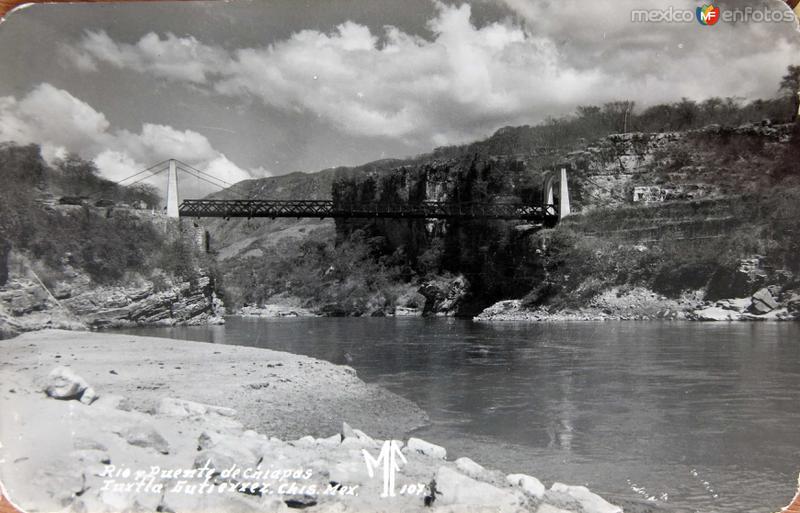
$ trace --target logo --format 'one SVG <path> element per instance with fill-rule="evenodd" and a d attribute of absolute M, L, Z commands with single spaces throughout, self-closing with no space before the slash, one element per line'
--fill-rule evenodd
<path fill-rule="evenodd" d="M 720 19 L 720 9 L 712 4 L 706 4 L 701 7 L 697 7 L 696 11 L 696 15 L 697 19 L 701 25 L 708 26 L 715 25 Z"/>
<path fill-rule="evenodd" d="M 408 461 L 401 451 L 401 442 L 394 440 L 386 440 L 383 444 L 377 459 L 373 458 L 371 454 L 365 449 L 362 450 L 369 477 L 374 477 L 374 472 L 379 466 L 383 465 L 383 490 L 381 496 L 382 498 L 391 497 L 395 497 L 396 472 L 400 470 L 400 460 L 404 465 Z"/>

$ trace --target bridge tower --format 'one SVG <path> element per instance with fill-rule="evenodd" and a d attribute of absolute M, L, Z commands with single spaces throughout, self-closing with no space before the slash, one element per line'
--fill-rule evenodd
<path fill-rule="evenodd" d="M 167 216 L 171 218 L 179 218 L 178 192 L 176 160 L 170 158 L 169 163 L 168 179 L 167 190 Z"/>
<path fill-rule="evenodd" d="M 554 187 L 557 181 L 559 186 L 558 197 L 558 210 L 559 220 L 567 217 L 571 212 L 568 183 L 566 168 L 561 167 L 559 175 L 551 174 L 545 179 L 544 194 L 544 202 L 545 206 L 551 205 L 555 206 L 555 194 Z"/>
<path fill-rule="evenodd" d="M 559 180 L 559 219 L 562 219 L 568 216 L 571 212 L 566 168 L 561 168 Z"/>

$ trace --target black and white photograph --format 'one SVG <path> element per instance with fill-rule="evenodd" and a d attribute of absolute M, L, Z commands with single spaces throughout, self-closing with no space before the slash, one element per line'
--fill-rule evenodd
<path fill-rule="evenodd" d="M 3 4 L 0 25 L 0 513 L 523 513 L 800 513 L 800 5 L 797 0 L 194 0 Z"/>

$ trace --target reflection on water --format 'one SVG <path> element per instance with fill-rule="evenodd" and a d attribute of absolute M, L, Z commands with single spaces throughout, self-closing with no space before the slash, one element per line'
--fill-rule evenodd
<path fill-rule="evenodd" d="M 485 465 L 588 486 L 610 497 L 651 500 L 674 511 L 773 511 L 788 503 L 800 468 L 800 329 L 796 323 L 620 323 L 482 324 L 459 320 L 415 319 L 230 319 L 225 327 L 156 328 L 128 330 L 135 333 L 286 350 L 344 364 L 346 352 L 363 379 L 380 384 L 416 402 L 428 412 L 433 422 L 418 435 L 447 447 L 451 458 L 466 454 Z"/>

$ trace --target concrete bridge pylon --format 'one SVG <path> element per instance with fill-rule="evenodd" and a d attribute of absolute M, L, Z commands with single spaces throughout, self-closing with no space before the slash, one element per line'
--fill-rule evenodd
<path fill-rule="evenodd" d="M 567 175 L 566 168 L 560 168 L 559 187 L 560 192 L 559 197 L 559 219 L 562 219 L 570 215 L 571 211 Z"/>
<path fill-rule="evenodd" d="M 167 216 L 171 218 L 179 218 L 178 188 L 177 181 L 177 168 L 175 159 L 170 159 L 169 162 L 168 181 L 167 186 Z"/>
<path fill-rule="evenodd" d="M 571 210 L 569 192 L 567 172 L 566 168 L 561 167 L 559 174 L 551 174 L 545 179 L 544 190 L 544 196 L 543 201 L 545 205 L 555 205 L 555 186 L 558 182 L 558 216 L 559 220 L 563 219 L 571 214 Z"/>

